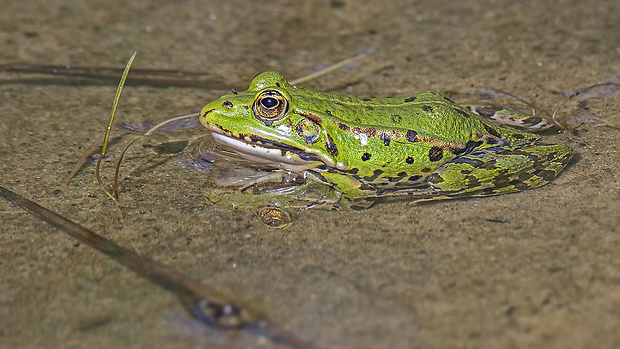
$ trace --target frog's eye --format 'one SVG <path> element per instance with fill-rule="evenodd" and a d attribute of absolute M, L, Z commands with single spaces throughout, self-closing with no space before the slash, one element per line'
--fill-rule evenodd
<path fill-rule="evenodd" d="M 256 118 L 264 122 L 268 125 L 283 118 L 288 109 L 288 102 L 284 96 L 279 91 L 273 90 L 266 90 L 259 94 L 259 95 L 254 102 L 253 107 L 253 111 Z"/>

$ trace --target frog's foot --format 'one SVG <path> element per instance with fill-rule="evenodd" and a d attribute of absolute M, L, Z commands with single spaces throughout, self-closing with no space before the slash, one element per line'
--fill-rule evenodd
<path fill-rule="evenodd" d="M 431 188 L 439 190 L 438 197 L 447 196 L 451 198 L 488 196 L 516 192 L 539 187 L 548 183 L 559 174 L 571 158 L 571 151 L 568 147 L 561 145 L 542 145 L 521 149 L 484 149 L 456 159 L 443 165 L 428 178 L 428 183 Z"/>
<path fill-rule="evenodd" d="M 244 210 L 254 209 L 263 206 L 297 209 L 333 209 L 340 198 L 340 193 L 333 188 L 317 182 L 300 179 L 289 182 L 274 177 L 271 181 L 266 180 L 256 183 L 237 183 L 236 185 L 220 186 L 207 181 L 203 189 L 203 193 L 208 200 L 216 204 Z"/>
<path fill-rule="evenodd" d="M 470 111 L 487 119 L 493 120 L 498 124 L 511 126 L 525 131 L 536 132 L 548 129 L 554 126 L 554 124 L 551 119 L 535 115 L 529 115 L 518 111 L 507 109 L 502 107 L 470 104 L 461 105 Z"/>

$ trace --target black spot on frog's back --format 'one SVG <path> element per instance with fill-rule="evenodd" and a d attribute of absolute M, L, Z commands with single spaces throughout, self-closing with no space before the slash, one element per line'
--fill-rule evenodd
<path fill-rule="evenodd" d="M 407 141 L 412 142 L 418 142 L 419 140 L 417 136 L 417 132 L 413 130 L 408 130 L 406 133 L 405 137 Z"/>
<path fill-rule="evenodd" d="M 415 96 L 410 96 L 412 97 L 405 98 L 404 102 L 407 103 L 413 102 L 417 99 L 416 98 Z"/>
<path fill-rule="evenodd" d="M 429 160 L 432 162 L 436 162 L 441 160 L 443 157 L 443 149 L 439 147 L 435 146 L 434 146 L 430 148 L 428 156 L 429 156 Z"/>
<path fill-rule="evenodd" d="M 326 146 L 326 150 L 334 157 L 336 157 L 339 155 L 339 151 L 331 136 L 329 135 L 327 135 L 327 141 L 325 145 Z"/>
<path fill-rule="evenodd" d="M 383 131 L 380 135 L 380 140 L 382 140 L 385 146 L 389 146 L 391 139 L 390 135 L 384 132 Z"/>
<path fill-rule="evenodd" d="M 433 112 L 433 110 L 432 106 L 428 105 L 424 105 L 423 107 L 422 105 L 422 109 L 426 112 Z"/>

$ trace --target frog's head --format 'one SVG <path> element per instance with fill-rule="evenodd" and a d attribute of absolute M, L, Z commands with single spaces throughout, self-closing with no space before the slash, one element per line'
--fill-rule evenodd
<path fill-rule="evenodd" d="M 254 162 L 258 167 L 277 168 L 296 170 L 312 168 L 322 164 L 334 166 L 336 162 L 334 151 L 333 141 L 321 126 L 318 117 L 307 112 L 307 108 L 295 104 L 307 99 L 309 91 L 293 86 L 278 72 L 263 72 L 255 77 L 246 91 L 225 95 L 203 107 L 200 113 L 200 122 L 211 132 L 215 140 L 233 150 L 239 155 Z"/>

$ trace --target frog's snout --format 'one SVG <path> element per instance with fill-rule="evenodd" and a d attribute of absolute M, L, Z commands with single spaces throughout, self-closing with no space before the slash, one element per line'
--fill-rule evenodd
<path fill-rule="evenodd" d="M 207 109 L 205 106 L 200 112 L 200 117 L 205 118 L 207 115 L 215 110 L 215 108 Z"/>

